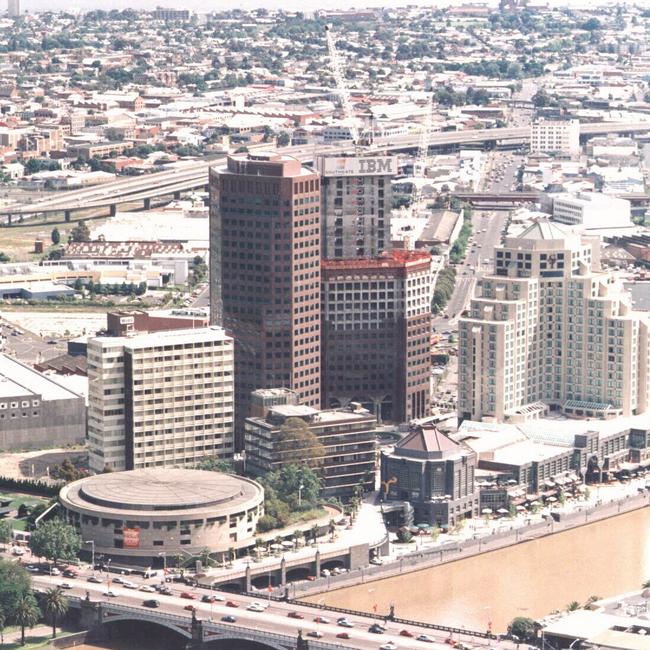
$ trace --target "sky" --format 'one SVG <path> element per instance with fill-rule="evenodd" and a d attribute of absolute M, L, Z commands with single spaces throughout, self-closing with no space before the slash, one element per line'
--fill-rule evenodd
<path fill-rule="evenodd" d="M 32 12 L 78 9 L 85 11 L 93 9 L 121 9 L 128 8 L 150 10 L 159 5 L 171 8 L 186 8 L 201 13 L 232 9 L 233 3 L 221 0 L 21 0 L 21 10 Z M 350 9 L 350 0 L 238 0 L 236 6 L 243 9 L 261 8 L 312 11 L 320 9 Z M 441 7 L 468 3 L 485 4 L 496 6 L 499 0 L 361 0 L 355 8 L 374 7 L 397 7 L 409 4 L 414 5 Z M 615 0 L 596 2 L 584 0 L 547 0 L 551 6 L 592 7 L 596 4 L 615 4 Z M 0 6 L 7 1 L 0 0 Z"/>

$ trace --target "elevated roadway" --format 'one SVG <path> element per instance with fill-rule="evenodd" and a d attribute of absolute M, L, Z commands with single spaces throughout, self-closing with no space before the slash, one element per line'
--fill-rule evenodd
<path fill-rule="evenodd" d="M 148 175 L 121 179 L 96 187 L 53 194 L 44 199 L 27 204 L 0 207 L 0 214 L 11 218 L 21 216 L 59 212 L 65 213 L 67 217 L 75 211 L 109 207 L 114 214 L 118 203 L 145 201 L 167 195 L 178 197 L 183 192 L 206 187 L 208 183 L 208 171 L 210 167 L 225 164 L 226 157 L 219 157 L 211 160 L 203 160 L 175 166 L 170 170 Z M 525 144 L 529 137 L 529 127 L 507 127 L 502 128 L 431 133 L 430 148 L 441 148 L 462 145 L 506 144 L 510 145 Z M 581 125 L 581 136 L 587 137 L 607 133 L 634 133 L 650 131 L 650 122 L 631 123 L 598 123 Z M 349 144 L 342 145 L 304 146 L 285 147 L 281 150 L 283 154 L 292 155 L 307 163 L 313 161 L 314 157 L 321 154 L 351 153 L 355 148 Z M 419 133 L 393 137 L 385 143 L 377 143 L 366 150 L 370 152 L 394 153 L 415 148 L 419 145 Z"/>

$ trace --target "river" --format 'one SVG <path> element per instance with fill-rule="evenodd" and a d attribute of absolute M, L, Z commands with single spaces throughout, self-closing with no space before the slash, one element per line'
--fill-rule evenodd
<path fill-rule="evenodd" d="M 388 612 L 390 604 L 394 604 L 396 616 L 477 630 L 486 630 L 490 621 L 495 632 L 503 632 L 514 616 L 541 617 L 556 609 L 562 609 L 573 600 L 583 603 L 591 596 L 607 597 L 640 588 L 642 582 L 650 577 L 650 507 L 553 535 L 440 566 L 311 597 L 306 599 L 335 606 L 371 612 L 376 603 L 378 613 Z"/>

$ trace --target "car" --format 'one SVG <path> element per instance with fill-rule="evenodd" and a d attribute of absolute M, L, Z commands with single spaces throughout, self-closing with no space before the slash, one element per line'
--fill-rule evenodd
<path fill-rule="evenodd" d="M 191 600 L 195 600 L 196 598 L 197 597 L 193 594 L 188 592 L 183 592 L 180 594 L 180 598 Z"/>
<path fill-rule="evenodd" d="M 449 637 L 445 639 L 445 643 L 451 646 L 451 647 L 455 647 L 457 645 L 457 641 L 456 641 L 451 637 Z"/>
<path fill-rule="evenodd" d="M 234 616 L 230 615 L 226 615 L 221 618 L 221 622 L 235 623 L 237 619 Z"/>
<path fill-rule="evenodd" d="M 113 598 L 117 596 L 114 591 L 109 590 L 105 592 L 104 593 L 103 595 L 107 597 Z"/>
<path fill-rule="evenodd" d="M 300 613 L 295 611 L 290 611 L 287 616 L 290 618 L 297 619 L 304 619 L 304 615 Z"/>
<path fill-rule="evenodd" d="M 63 576 L 69 578 L 77 578 L 78 576 L 78 572 L 72 569 L 67 569 L 63 571 Z"/>
<path fill-rule="evenodd" d="M 217 594 L 216 593 L 213 597 L 216 603 L 217 602 L 225 602 L 225 597 Z"/>
<path fill-rule="evenodd" d="M 390 641 L 380 646 L 379 650 L 397 650 L 398 646 L 394 643 Z"/>
<path fill-rule="evenodd" d="M 404 629 L 402 629 L 399 634 L 400 636 L 410 638 L 414 637 L 414 634 L 408 630 Z"/>
<path fill-rule="evenodd" d="M 355 624 L 348 619 L 344 617 L 343 618 L 339 618 L 337 621 L 338 625 L 344 627 L 349 628 L 353 628 Z"/>
<path fill-rule="evenodd" d="M 143 601 L 142 605 L 146 607 L 153 608 L 158 608 L 160 604 L 158 600 L 154 599 L 149 599 Z"/>
<path fill-rule="evenodd" d="M 26 566 L 27 571 L 35 573 L 40 571 L 39 567 L 31 564 Z"/>
<path fill-rule="evenodd" d="M 240 605 L 236 602 L 231 600 L 229 600 L 224 604 L 228 607 L 234 608 L 238 608 L 239 606 Z"/>
<path fill-rule="evenodd" d="M 139 590 L 143 592 L 150 593 L 155 593 L 155 588 L 149 585 L 142 585 Z"/>
<path fill-rule="evenodd" d="M 57 576 L 61 575 L 61 571 L 56 567 L 51 567 L 47 570 L 46 570 L 50 575 Z"/>
<path fill-rule="evenodd" d="M 138 585 L 129 581 L 126 580 L 122 582 L 122 586 L 128 589 L 138 589 Z"/>
<path fill-rule="evenodd" d="M 122 577 L 118 576 L 116 576 L 116 577 L 112 579 L 115 584 L 123 584 L 125 581 Z"/>
<path fill-rule="evenodd" d="M 215 601 L 214 596 L 213 596 L 209 594 L 204 594 L 201 598 L 201 602 L 208 603 L 212 603 Z"/>
<path fill-rule="evenodd" d="M 103 579 L 99 577 L 92 575 L 86 580 L 91 583 L 101 584 L 103 581 Z"/>
<path fill-rule="evenodd" d="M 370 559 L 370 564 L 377 565 L 381 565 L 383 564 L 383 560 L 382 559 L 378 557 L 373 557 L 375 558 Z"/>
<path fill-rule="evenodd" d="M 383 634 L 385 630 L 382 626 L 376 623 L 369 627 L 368 631 L 375 634 Z"/>
<path fill-rule="evenodd" d="M 59 586 L 60 589 L 69 590 L 73 588 L 71 584 L 67 582 L 61 582 Z"/>
<path fill-rule="evenodd" d="M 48 340 L 47 343 L 49 345 L 56 345 L 58 342 L 55 340 Z"/>
<path fill-rule="evenodd" d="M 337 634 L 336 633 L 336 638 L 345 639 L 350 639 L 350 637 L 349 633 L 345 632 L 341 632 Z"/>
<path fill-rule="evenodd" d="M 313 631 L 311 631 L 307 633 L 307 636 L 314 638 L 319 639 L 323 637 L 323 633 L 317 630 Z"/>
<path fill-rule="evenodd" d="M 184 606 L 184 610 L 191 611 L 193 612 L 197 610 L 196 609 L 195 605 L 191 604 L 187 604 L 189 605 Z"/>
<path fill-rule="evenodd" d="M 313 619 L 315 623 L 328 624 L 330 623 L 330 619 L 327 618 L 322 616 L 318 616 Z"/>
<path fill-rule="evenodd" d="M 246 609 L 249 611 L 256 612 L 261 612 L 265 611 L 265 608 L 259 603 L 252 602 Z"/>
<path fill-rule="evenodd" d="M 421 634 L 415 639 L 422 642 L 433 643 L 434 639 L 428 635 L 426 634 Z"/>

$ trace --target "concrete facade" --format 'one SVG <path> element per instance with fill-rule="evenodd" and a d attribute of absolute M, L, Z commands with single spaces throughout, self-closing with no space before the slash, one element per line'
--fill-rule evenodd
<path fill-rule="evenodd" d="M 580 143 L 580 123 L 577 119 L 565 120 L 550 120 L 541 118 L 533 121 L 531 126 L 530 149 L 531 153 L 549 153 L 572 157 L 578 156 L 581 150 Z"/>
<path fill-rule="evenodd" d="M 472 300 L 467 314 L 459 320 L 459 388 L 458 413 L 461 420 L 520 421 L 542 417 L 550 410 L 559 410 L 573 417 L 611 418 L 644 413 L 648 403 L 648 317 L 632 309 L 630 299 L 611 274 L 600 270 L 598 239 L 585 237 L 546 221 L 539 221 L 517 237 L 510 237 L 495 252 L 494 274 L 484 277 L 477 297 Z"/>
<path fill-rule="evenodd" d="M 233 363 L 233 342 L 221 328 L 212 327 L 190 330 L 179 330 L 122 337 L 96 337 L 88 341 L 89 415 L 89 454 L 91 471 L 100 472 L 107 466 L 115 470 L 161 467 L 193 466 L 205 457 L 231 458 L 233 453 L 234 372 Z"/>
<path fill-rule="evenodd" d="M 393 194 L 391 182 L 397 173 L 397 158 L 389 156 L 342 157 L 324 156 L 317 159 L 317 167 L 322 175 L 322 181 L 323 259 L 373 257 L 384 251 L 391 249 L 390 221 Z"/>
<path fill-rule="evenodd" d="M 34 449 L 47 447 L 84 444 L 86 436 L 86 410 L 84 398 L 65 388 L 52 379 L 5 355 L 0 355 L 0 450 Z"/>

